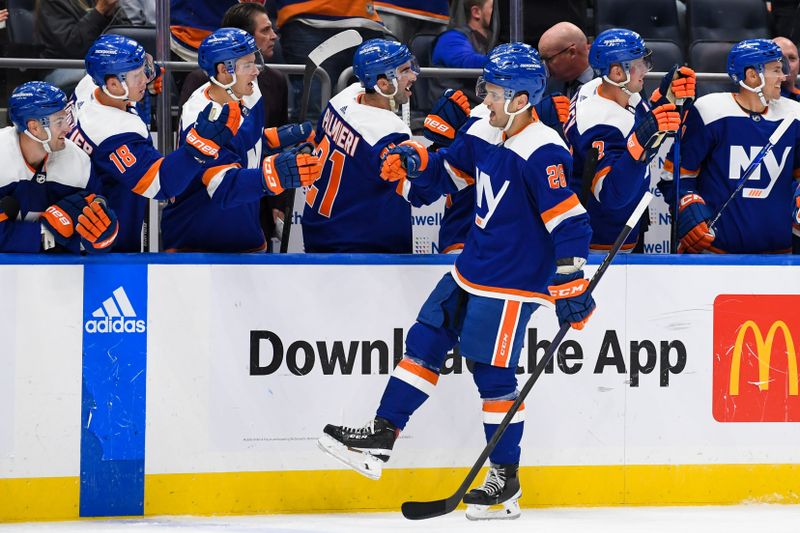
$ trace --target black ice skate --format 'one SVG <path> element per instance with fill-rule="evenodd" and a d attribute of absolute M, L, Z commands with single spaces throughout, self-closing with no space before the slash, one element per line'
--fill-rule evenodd
<path fill-rule="evenodd" d="M 329 424 L 325 426 L 323 436 L 318 440 L 318 444 L 321 449 L 354 470 L 369 478 L 376 480 L 380 478 L 382 471 L 382 464 L 388 461 L 395 441 L 400 431 L 388 421 L 378 416 L 362 428 L 355 428 L 333 425 Z"/>
<path fill-rule="evenodd" d="M 471 520 L 512 519 L 518 518 L 521 514 L 518 501 L 522 494 L 518 476 L 518 464 L 498 465 L 491 465 L 484 482 L 481 486 L 470 491 L 464 496 L 463 501 L 467 506 L 466 517 Z M 502 509 L 490 509 L 490 507 L 502 505 Z"/>

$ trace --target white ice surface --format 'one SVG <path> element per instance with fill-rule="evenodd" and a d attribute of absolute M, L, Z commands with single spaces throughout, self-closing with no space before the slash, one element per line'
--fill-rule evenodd
<path fill-rule="evenodd" d="M 0 524 L 0 533 L 13 532 L 85 532 L 90 533 L 132 531 L 166 531 L 296 533 L 391 533 L 412 531 L 430 533 L 458 532 L 507 533 L 718 533 L 800 533 L 800 505 L 739 505 L 741 506 L 672 507 L 563 508 L 524 509 L 521 519 L 511 521 L 470 522 L 465 519 L 463 511 L 457 511 L 444 517 L 416 522 L 405 520 L 399 513 L 367 514 L 237 516 L 233 517 L 196 517 L 188 516 L 111 520 L 89 520 L 64 522 Z"/>

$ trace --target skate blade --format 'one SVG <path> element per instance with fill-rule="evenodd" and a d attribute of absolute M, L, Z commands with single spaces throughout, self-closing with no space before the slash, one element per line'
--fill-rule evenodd
<path fill-rule="evenodd" d="M 370 479 L 377 480 L 381 477 L 382 471 L 382 461 L 376 457 L 360 451 L 354 451 L 326 434 L 319 438 L 317 442 L 320 449 L 333 457 L 345 465 Z"/>
<path fill-rule="evenodd" d="M 466 518 L 471 521 L 492 520 L 512 520 L 521 517 L 521 512 L 518 501 L 521 495 L 521 491 L 511 499 L 501 504 L 491 506 L 485 505 L 467 504 Z"/>

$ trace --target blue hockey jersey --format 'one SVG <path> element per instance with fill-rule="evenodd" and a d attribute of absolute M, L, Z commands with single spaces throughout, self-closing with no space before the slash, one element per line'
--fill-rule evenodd
<path fill-rule="evenodd" d="M 36 253 L 40 251 L 42 241 L 40 216 L 49 206 L 69 195 L 86 190 L 97 192 L 95 184 L 91 179 L 91 166 L 88 156 L 68 139 L 64 149 L 50 153 L 39 170 L 29 166 L 23 157 L 19 143 L 19 135 L 13 126 L 0 129 L 0 159 L 3 165 L 3 170 L 0 174 L 0 197 L 13 196 L 19 204 L 20 210 L 16 220 L 5 220 L 0 223 L 0 252 Z M 79 252 L 79 243 L 76 239 L 74 248 L 69 249 L 73 252 Z"/>
<path fill-rule="evenodd" d="M 738 105 L 732 93 L 712 93 L 699 98 L 688 112 L 681 146 L 680 193 L 695 192 L 703 198 L 712 213 L 716 213 L 733 192 L 745 170 L 784 118 L 796 118 L 800 112 L 800 103 L 784 98 L 772 102 L 763 114 L 751 114 Z M 800 125 L 795 119 L 790 127 L 728 205 L 714 228 L 715 236 L 710 251 L 720 253 L 784 253 L 791 250 L 792 240 L 791 210 L 796 177 L 800 177 L 800 155 L 796 146 L 800 140 Z M 665 164 L 659 187 L 668 203 L 674 204 L 674 194 L 671 153 Z"/>
<path fill-rule="evenodd" d="M 99 180 L 100 191 L 117 215 L 119 223 L 119 231 L 114 248 L 114 252 L 139 252 L 141 248 L 141 235 L 145 209 L 148 199 L 167 200 L 183 191 L 201 167 L 187 151 L 179 149 L 165 157 L 154 147 L 147 127 L 130 105 L 127 112 L 101 103 L 97 98 L 99 88 L 76 110 L 77 126 L 70 135 L 70 139 L 90 156 L 93 172 Z"/>
<path fill-rule="evenodd" d="M 380 179 L 381 156 L 386 147 L 410 139 L 410 128 L 393 112 L 359 103 L 364 89 L 358 84 L 353 84 L 331 99 L 320 117 L 316 132 L 319 157 L 325 162 L 321 177 L 307 190 L 302 222 L 303 236 L 306 252 L 395 253 L 412 253 L 411 205 L 398 193 L 398 186 Z"/>
<path fill-rule="evenodd" d="M 260 199 L 264 195 L 260 167 L 263 146 L 264 112 L 260 89 L 254 83 L 254 94 L 244 96 L 242 103 L 247 110 L 243 115 L 237 135 L 221 148 L 220 155 L 214 163 L 215 168 L 196 176 L 182 193 L 178 194 L 164 209 L 161 224 L 164 249 L 170 251 L 242 252 L 266 250 L 266 240 L 259 222 Z M 186 135 L 196 121 L 198 115 L 211 101 L 208 93 L 210 82 L 197 89 L 183 105 L 180 122 L 180 145 L 185 142 Z M 259 169 L 248 172 L 237 171 L 238 167 L 245 169 Z M 215 103 L 214 107 L 221 109 L 221 105 Z"/>
<path fill-rule="evenodd" d="M 649 185 L 650 175 L 648 164 L 632 159 L 626 147 L 627 137 L 649 109 L 648 105 L 637 95 L 632 96 L 626 109 L 602 95 L 602 86 L 598 80 L 583 85 L 571 104 L 569 119 L 564 129 L 567 140 L 571 148 L 574 162 L 569 182 L 570 188 L 579 195 L 589 214 L 593 235 L 590 248 L 594 251 L 609 250 Z M 584 183 L 585 164 L 589 151 L 592 147 L 598 151 L 597 165 L 592 173 L 591 183 Z M 627 238 L 622 250 L 632 251 L 639 236 L 638 224 Z"/>
<path fill-rule="evenodd" d="M 505 140 L 503 131 L 490 125 L 488 119 L 480 119 L 461 132 L 450 146 L 430 155 L 427 169 L 412 182 L 427 189 L 438 186 L 441 192 L 452 193 L 470 186 L 475 186 L 475 197 L 473 226 L 468 232 L 464 248 L 453 266 L 453 277 L 464 290 L 482 296 L 548 304 L 552 302 L 547 286 L 554 272 L 556 258 L 586 257 L 591 234 L 587 213 L 567 184 L 572 162 L 569 152 L 557 132 L 539 122 L 534 122 L 516 135 Z"/>

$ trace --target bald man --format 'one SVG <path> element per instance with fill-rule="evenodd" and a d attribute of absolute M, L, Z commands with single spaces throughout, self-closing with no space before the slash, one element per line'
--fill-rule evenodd
<path fill-rule="evenodd" d="M 800 70 L 800 59 L 796 45 L 790 39 L 783 37 L 777 37 L 772 40 L 780 47 L 787 64 L 788 68 L 787 76 L 781 87 L 781 96 L 800 102 L 800 89 L 797 88 L 796 84 L 798 73 Z"/>
<path fill-rule="evenodd" d="M 571 98 L 580 86 L 594 78 L 593 70 L 589 65 L 588 55 L 590 47 L 586 36 L 580 28 L 574 24 L 567 22 L 559 22 L 547 30 L 541 37 L 538 44 L 539 53 L 548 68 L 551 78 L 564 83 L 562 93 Z"/>

